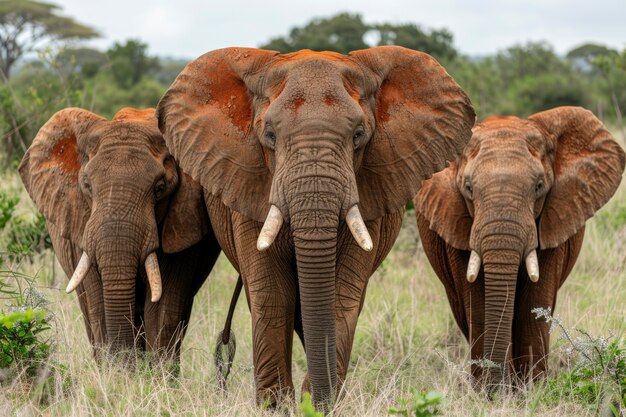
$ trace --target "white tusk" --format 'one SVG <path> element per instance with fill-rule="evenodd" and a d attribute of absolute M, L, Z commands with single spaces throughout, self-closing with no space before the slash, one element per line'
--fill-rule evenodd
<path fill-rule="evenodd" d="M 147 257 L 145 261 L 145 267 L 149 284 L 151 291 L 151 300 L 154 304 L 160 300 L 162 292 L 162 283 L 160 271 L 158 261 L 156 254 L 152 251 Z"/>
<path fill-rule="evenodd" d="M 536 283 L 539 279 L 539 272 L 538 259 L 536 250 L 534 250 L 528 254 L 525 261 L 528 274 L 531 281 Z"/>
<path fill-rule="evenodd" d="M 356 241 L 362 249 L 368 252 L 372 250 L 373 246 L 372 240 L 370 236 L 367 228 L 363 220 L 357 205 L 355 205 L 349 209 L 346 216 L 346 221 L 349 228 L 352 234 Z"/>
<path fill-rule="evenodd" d="M 283 216 L 278 207 L 272 205 L 269 212 L 265 222 L 260 232 L 257 242 L 257 248 L 259 251 L 263 251 L 267 249 L 272 244 L 279 232 L 281 228 L 283 221 Z"/>
<path fill-rule="evenodd" d="M 471 284 L 475 281 L 479 273 L 481 265 L 481 259 L 477 252 L 471 251 L 470 259 L 469 259 L 467 271 L 467 279 Z"/>
<path fill-rule="evenodd" d="M 66 288 L 66 293 L 70 293 L 76 289 L 79 284 L 83 281 L 86 275 L 90 268 L 91 264 L 88 255 L 84 252 L 83 252 L 78 264 Z"/>

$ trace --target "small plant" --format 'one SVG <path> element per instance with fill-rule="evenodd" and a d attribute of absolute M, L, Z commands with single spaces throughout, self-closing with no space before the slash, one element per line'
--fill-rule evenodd
<path fill-rule="evenodd" d="M 428 417 L 441 415 L 439 408 L 444 397 L 442 393 L 435 391 L 429 391 L 427 394 L 414 388 L 412 390 L 413 396 L 412 400 L 400 400 L 400 409 L 392 408 L 388 410 L 389 414 L 396 415 L 422 417 Z"/>
<path fill-rule="evenodd" d="M 553 392 L 557 398 L 565 396 L 583 404 L 592 406 L 599 410 L 606 403 L 614 416 L 620 416 L 620 410 L 626 411 L 626 340 L 615 336 L 603 337 L 594 337 L 584 330 L 574 329 L 580 336 L 572 337 L 571 331 L 564 326 L 560 318 L 552 316 L 550 309 L 536 308 L 531 311 L 539 318 L 543 318 L 552 325 L 550 331 L 559 328 L 562 338 L 567 341 L 566 353 L 573 358 L 573 366 L 570 370 L 546 381 L 548 392 Z"/>
<path fill-rule="evenodd" d="M 312 403 L 310 393 L 304 391 L 302 401 L 299 406 L 301 413 L 302 417 L 322 417 L 325 415 L 321 412 L 317 412 L 314 407 Z"/>
<path fill-rule="evenodd" d="M 43 333 L 51 327 L 52 316 L 45 307 L 47 303 L 46 297 L 32 285 L 32 278 L 9 270 L 1 270 L 0 275 L 0 299 L 5 302 L 8 307 L 0 312 L 0 370 L 5 370 L 4 375 L 9 375 L 14 371 L 25 371 L 27 376 L 34 376 L 36 372 L 49 357 L 51 349 L 50 341 L 45 338 Z M 25 281 L 28 285 L 23 291 L 21 287 L 21 281 Z"/>
<path fill-rule="evenodd" d="M 19 202 L 19 196 L 15 195 L 10 195 L 6 191 L 0 190 L 0 230 L 3 230 L 12 218 L 16 207 Z"/>

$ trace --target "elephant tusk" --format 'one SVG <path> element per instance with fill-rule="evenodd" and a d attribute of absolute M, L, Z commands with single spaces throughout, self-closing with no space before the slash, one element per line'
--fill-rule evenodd
<path fill-rule="evenodd" d="M 260 232 L 257 242 L 257 248 L 259 251 L 263 251 L 270 247 L 275 239 L 279 232 L 281 228 L 283 221 L 283 216 L 278 207 L 272 205 L 269 212 L 265 222 Z"/>
<path fill-rule="evenodd" d="M 539 279 L 539 272 L 538 259 L 536 250 L 534 250 L 528 254 L 525 261 L 528 274 L 531 281 L 536 283 Z"/>
<path fill-rule="evenodd" d="M 367 228 L 363 220 L 357 205 L 350 208 L 346 216 L 346 221 L 351 232 L 356 241 L 362 249 L 368 252 L 372 250 L 373 246 L 372 240 L 370 236 Z"/>
<path fill-rule="evenodd" d="M 471 251 L 470 259 L 469 259 L 467 271 L 467 279 L 471 284 L 475 281 L 479 273 L 481 265 L 481 259 L 479 254 L 475 251 Z"/>
<path fill-rule="evenodd" d="M 86 275 L 90 268 L 91 264 L 88 255 L 84 252 L 83 252 L 78 264 L 66 288 L 66 293 L 70 293 L 76 289 L 79 284 L 83 281 Z"/>
<path fill-rule="evenodd" d="M 151 295 L 151 300 L 154 304 L 160 300 L 162 292 L 162 283 L 160 271 L 158 261 L 156 254 L 152 251 L 147 257 L 145 261 L 145 267 L 152 296 Z"/>

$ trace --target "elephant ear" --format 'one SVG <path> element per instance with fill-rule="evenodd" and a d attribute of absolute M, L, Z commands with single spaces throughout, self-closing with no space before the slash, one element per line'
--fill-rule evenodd
<path fill-rule="evenodd" d="M 179 168 L 178 167 L 179 183 L 178 188 L 170 199 L 169 207 L 166 214 L 161 233 L 161 248 L 166 253 L 174 253 L 179 252 L 187 248 L 200 241 L 204 235 L 208 232 L 209 224 L 207 217 L 203 194 L 202 186 Z"/>
<path fill-rule="evenodd" d="M 549 134 L 554 142 L 555 156 L 555 179 L 552 188 L 547 196 L 540 220 L 539 227 L 540 248 L 544 249 L 556 247 L 567 240 L 583 227 L 586 220 L 605 204 L 615 192 L 621 180 L 625 162 L 624 152 L 599 119 L 594 116 L 592 112 L 579 107 L 560 107 L 535 114 L 528 118 Z"/>
<path fill-rule="evenodd" d="M 278 53 L 250 48 L 226 48 L 207 53 L 188 64 L 161 99 L 157 108 L 159 128 L 164 136 L 168 147 L 183 169 L 201 184 L 207 192 L 220 197 L 224 204 L 248 218 L 263 222 L 269 210 L 269 196 L 271 184 L 271 175 L 265 163 L 262 149 L 252 127 L 254 117 L 252 103 L 262 76 L 261 68 Z"/>
<path fill-rule="evenodd" d="M 25 187 L 38 209 L 49 222 L 55 225 L 61 236 L 74 242 L 82 242 L 83 231 L 89 216 L 90 209 L 80 190 L 78 182 L 80 168 L 88 159 L 90 133 L 94 127 L 106 120 L 91 112 L 77 108 L 68 108 L 55 113 L 39 131 L 21 162 L 19 172 Z"/>
<path fill-rule="evenodd" d="M 364 68 L 372 71 L 377 82 L 377 87 L 372 93 L 375 99 L 375 131 L 365 151 L 362 164 L 357 179 L 361 211 L 364 219 L 369 220 L 397 210 L 415 196 L 423 181 L 446 167 L 448 162 L 455 160 L 471 137 L 471 130 L 476 117 L 469 99 L 460 87 L 437 61 L 427 54 L 400 47 L 385 46 L 356 51 L 349 54 Z"/>
<path fill-rule="evenodd" d="M 458 250 L 470 250 L 469 239 L 473 220 L 468 210 L 464 200 L 456 185 L 455 179 L 457 171 L 456 163 L 451 163 L 449 167 L 435 174 L 429 179 L 425 181 L 414 199 L 415 208 L 429 223 L 429 228 L 434 231 L 450 245 Z"/>

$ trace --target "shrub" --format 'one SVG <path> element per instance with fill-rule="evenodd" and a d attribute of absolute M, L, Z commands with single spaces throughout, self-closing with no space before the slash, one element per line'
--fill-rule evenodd
<path fill-rule="evenodd" d="M 413 396 L 412 401 L 408 400 L 399 400 L 400 408 L 389 408 L 389 414 L 396 415 L 422 417 L 428 417 L 440 415 L 439 407 L 443 398 L 443 394 L 435 391 L 431 391 L 427 393 L 414 389 L 412 390 Z"/>
<path fill-rule="evenodd" d="M 607 337 L 594 337 L 584 330 L 573 329 L 580 336 L 572 337 L 572 332 L 564 326 L 560 318 L 552 316 L 550 309 L 536 308 L 531 311 L 539 318 L 543 318 L 551 324 L 551 330 L 559 328 L 562 338 L 567 341 L 566 352 L 572 359 L 570 369 L 546 380 L 546 386 L 548 394 L 547 401 L 558 401 L 564 397 L 600 411 L 603 407 L 608 407 L 613 415 L 617 417 L 626 410 L 626 340 L 622 337 L 611 336 Z"/>

